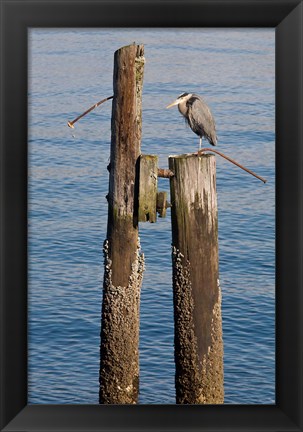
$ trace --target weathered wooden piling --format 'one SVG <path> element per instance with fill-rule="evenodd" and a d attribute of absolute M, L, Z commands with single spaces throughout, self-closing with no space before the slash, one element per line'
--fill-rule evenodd
<path fill-rule="evenodd" d="M 139 387 L 139 358 L 138 354 L 139 332 L 139 312 L 140 292 L 144 267 L 144 258 L 140 251 L 138 232 L 138 192 L 137 161 L 140 154 L 142 120 L 141 116 L 142 110 L 141 106 L 144 65 L 144 46 L 134 44 L 122 48 L 115 52 L 114 61 L 114 94 L 112 110 L 112 128 L 108 204 L 108 217 L 107 238 L 104 244 L 105 267 L 103 289 L 101 336 L 100 386 L 99 399 L 100 404 L 133 404 L 137 402 Z"/>
<path fill-rule="evenodd" d="M 152 223 L 156 222 L 157 218 L 157 213 L 156 209 L 157 201 L 158 161 L 158 157 L 155 155 L 141 155 L 139 161 L 139 195 L 138 214 L 138 218 L 139 222 L 148 222 Z"/>
<path fill-rule="evenodd" d="M 223 376 L 223 351 L 221 305 L 221 295 L 218 277 L 218 234 L 215 155 L 204 155 L 200 157 L 194 155 L 169 156 L 169 167 L 174 174 L 170 179 L 171 197 L 172 239 L 174 315 L 175 325 L 175 353 L 176 373 L 175 377 L 176 395 L 176 403 L 181 404 L 220 404 L 224 402 Z"/>

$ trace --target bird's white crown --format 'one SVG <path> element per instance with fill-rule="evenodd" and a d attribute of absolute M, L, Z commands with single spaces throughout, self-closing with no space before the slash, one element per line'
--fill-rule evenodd
<path fill-rule="evenodd" d="M 192 97 L 192 93 L 191 93 L 183 92 L 185 93 L 181 93 L 178 97 L 177 100 L 180 101 L 184 101 L 190 99 Z"/>

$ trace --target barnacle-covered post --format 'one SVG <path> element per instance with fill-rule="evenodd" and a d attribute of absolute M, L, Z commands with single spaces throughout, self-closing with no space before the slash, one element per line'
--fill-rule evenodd
<path fill-rule="evenodd" d="M 144 63 L 144 45 L 132 45 L 123 47 L 115 52 L 114 61 L 114 94 L 112 112 L 112 127 L 111 150 L 109 172 L 108 217 L 107 238 L 104 244 L 105 268 L 104 276 L 101 333 L 100 389 L 98 401 L 102 404 L 132 404 L 137 403 L 139 387 L 139 357 L 138 353 L 139 335 L 139 311 L 140 293 L 144 264 L 144 258 L 140 251 L 138 232 L 138 187 L 137 168 L 141 142 L 141 109 Z"/>
<path fill-rule="evenodd" d="M 175 377 L 176 395 L 176 403 L 181 404 L 220 404 L 224 402 L 223 376 L 223 351 L 221 305 L 221 295 L 218 277 L 218 234 L 216 180 L 216 164 L 214 155 L 204 155 L 200 158 L 196 155 L 169 156 L 169 167 L 174 174 L 170 179 L 173 251 L 173 287 L 175 331 L 175 353 L 176 373 Z"/>

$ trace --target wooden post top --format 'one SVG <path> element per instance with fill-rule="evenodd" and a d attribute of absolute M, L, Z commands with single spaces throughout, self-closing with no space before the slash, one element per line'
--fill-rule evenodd
<path fill-rule="evenodd" d="M 169 159 L 178 159 L 195 158 L 208 158 L 215 157 L 215 155 L 207 153 L 203 154 L 191 153 L 184 153 L 186 154 L 175 155 L 171 155 L 170 154 Z"/>

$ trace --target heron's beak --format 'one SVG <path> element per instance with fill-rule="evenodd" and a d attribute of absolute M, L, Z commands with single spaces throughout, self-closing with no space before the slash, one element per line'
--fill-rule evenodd
<path fill-rule="evenodd" d="M 178 99 L 176 100 L 172 103 L 165 108 L 170 108 L 171 107 L 179 104 L 179 100 Z"/>

